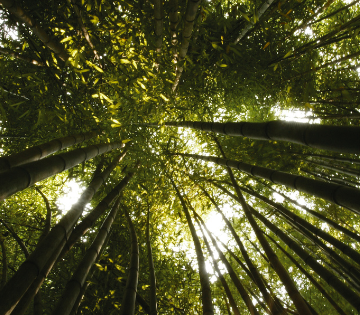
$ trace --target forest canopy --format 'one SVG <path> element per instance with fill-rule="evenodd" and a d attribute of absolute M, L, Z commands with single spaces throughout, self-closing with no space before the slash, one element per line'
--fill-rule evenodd
<path fill-rule="evenodd" d="M 263 1 L 231 0 L 133 0 L 109 1 L 103 0 L 31 1 L 0 0 L 0 246 L 0 314 L 313 314 L 357 314 L 360 310 L 360 227 L 358 217 L 360 213 L 360 125 L 360 75 L 359 54 L 360 7 L 357 0 L 269 0 Z"/>

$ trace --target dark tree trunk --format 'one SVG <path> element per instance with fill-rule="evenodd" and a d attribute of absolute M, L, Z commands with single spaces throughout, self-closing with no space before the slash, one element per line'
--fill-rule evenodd
<path fill-rule="evenodd" d="M 38 161 L 32 162 L 10 169 L 10 170 L 0 174 L 0 201 L 10 196 L 15 193 L 35 184 L 35 183 L 61 172 L 69 169 L 83 162 L 91 159 L 96 156 L 120 147 L 123 145 L 114 143 L 115 144 L 105 144 L 93 145 L 86 148 L 77 149 L 73 151 L 49 157 Z"/>
<path fill-rule="evenodd" d="M 181 122 L 168 122 L 164 124 L 168 126 L 186 127 L 206 131 L 211 131 L 216 133 L 234 136 L 241 136 L 261 140 L 266 140 L 287 141 L 318 149 L 333 151 L 343 153 L 351 153 L 360 154 L 360 127 L 339 126 L 327 125 L 318 125 L 305 123 L 289 122 L 279 120 L 262 123 L 238 122 L 222 123 L 200 122 L 193 122 L 189 121 Z"/>
<path fill-rule="evenodd" d="M 272 181 L 274 183 L 284 185 L 287 187 L 298 190 L 335 203 L 341 206 L 348 208 L 357 214 L 360 214 L 360 190 L 331 183 L 326 183 L 321 181 L 270 169 L 256 166 L 237 161 L 214 157 L 191 154 L 186 154 L 176 153 L 176 155 L 188 156 L 196 159 L 208 161 L 240 170 L 250 175 Z"/>
<path fill-rule="evenodd" d="M 14 167 L 41 159 L 51 154 L 71 146 L 75 144 L 81 143 L 96 136 L 98 134 L 95 132 L 89 132 L 89 133 L 78 135 L 64 137 L 53 140 L 47 143 L 32 147 L 18 153 L 13 154 L 9 156 L 5 156 L 0 158 L 0 173 L 7 171 Z"/>
<path fill-rule="evenodd" d="M 130 233 L 131 247 L 130 264 L 126 286 L 124 294 L 120 311 L 120 315 L 133 315 L 135 312 L 135 305 L 137 289 L 138 282 L 139 268 L 139 251 L 137 238 L 135 230 L 133 224 L 129 215 L 126 209 L 124 207 L 124 212 L 128 223 L 129 233 Z"/>
<path fill-rule="evenodd" d="M 99 254 L 106 239 L 110 231 L 112 224 L 116 217 L 119 208 L 120 198 L 118 198 L 111 211 L 100 228 L 98 233 L 92 244 L 86 252 L 85 255 L 72 276 L 72 277 L 68 282 L 64 290 L 64 292 L 58 303 L 52 315 L 69 315 L 84 285 L 89 272 L 91 268 L 97 259 Z"/>
<path fill-rule="evenodd" d="M 211 293 L 209 278 L 205 265 L 205 259 L 202 250 L 201 245 L 194 226 L 192 222 L 190 214 L 186 205 L 185 201 L 177 187 L 171 178 L 171 182 L 181 203 L 184 212 L 186 217 L 187 221 L 193 240 L 196 252 L 198 262 L 199 270 L 200 280 L 202 291 L 202 295 L 203 315 L 214 315 Z"/>

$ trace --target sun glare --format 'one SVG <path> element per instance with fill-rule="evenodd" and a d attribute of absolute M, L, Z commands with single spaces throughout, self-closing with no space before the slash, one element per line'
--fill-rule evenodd
<path fill-rule="evenodd" d="M 66 184 L 63 189 L 63 194 L 57 199 L 56 203 L 58 207 L 62 212 L 64 214 L 70 210 L 72 206 L 73 205 L 78 201 L 81 194 L 85 189 L 81 184 L 82 183 L 77 181 L 73 179 L 66 183 Z"/>

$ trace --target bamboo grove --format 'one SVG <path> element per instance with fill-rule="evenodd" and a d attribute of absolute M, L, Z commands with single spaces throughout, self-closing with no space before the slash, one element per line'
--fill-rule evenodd
<path fill-rule="evenodd" d="M 207 1 L 193 0 L 84 0 L 52 1 L 0 0 L 0 153 L 0 314 L 111 314 L 300 314 L 357 314 L 360 310 L 360 195 L 359 54 L 360 6 L 357 0 L 267 0 L 262 2 L 242 0 Z M 76 197 L 69 197 L 67 189 L 78 190 Z"/>

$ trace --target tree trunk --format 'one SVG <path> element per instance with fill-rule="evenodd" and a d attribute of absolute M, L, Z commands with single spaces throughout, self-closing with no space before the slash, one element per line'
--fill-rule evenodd
<path fill-rule="evenodd" d="M 265 233 L 264 233 L 289 259 L 293 262 L 293 263 L 309 280 L 319 291 L 330 303 L 336 310 L 339 314 L 343 315 L 347 315 L 346 314 L 331 297 L 317 281 L 311 275 L 311 274 L 306 271 L 289 253 L 283 248 L 271 237 Z"/>
<path fill-rule="evenodd" d="M 192 222 L 190 214 L 186 205 L 185 201 L 177 187 L 172 179 L 170 179 L 173 186 L 180 201 L 187 220 L 188 225 L 192 236 L 196 252 L 199 269 L 200 280 L 202 292 L 202 296 L 203 314 L 206 315 L 213 315 L 214 313 L 212 301 L 210 285 L 209 278 L 205 265 L 205 259 L 201 247 L 201 245 L 194 226 Z"/>
<path fill-rule="evenodd" d="M 124 211 L 128 224 L 131 242 L 131 247 L 130 266 L 124 294 L 120 311 L 120 315 L 134 315 L 135 311 L 135 305 L 137 289 L 138 282 L 139 266 L 139 251 L 136 233 L 130 217 L 125 207 Z"/>
<path fill-rule="evenodd" d="M 302 227 L 308 230 L 317 236 L 321 238 L 329 243 L 349 257 L 355 262 L 360 263 L 360 254 L 356 251 L 347 245 L 333 237 L 333 236 L 318 228 L 317 228 L 310 223 L 305 220 L 287 209 L 282 205 L 271 200 L 265 197 L 254 191 L 239 186 L 240 189 L 245 192 L 261 200 L 276 210 L 286 219 L 294 223 L 301 228 Z"/>
<path fill-rule="evenodd" d="M 0 289 L 2 289 L 5 285 L 7 281 L 7 268 L 8 270 L 7 263 L 7 256 L 5 242 L 1 234 L 0 236 L 0 242 L 2 257 L 1 262 L 2 260 L 2 274 L 1 278 Z"/>
<path fill-rule="evenodd" d="M 17 5 L 15 1 L 9 0 L 0 0 L 0 3 L 13 14 L 22 22 L 31 29 L 32 32 L 43 42 L 45 46 L 49 48 L 53 51 L 59 56 L 61 60 L 66 61 L 69 57 L 69 56 L 62 45 L 52 40 L 50 36 L 42 29 L 36 21 L 25 13 L 22 8 Z"/>
<path fill-rule="evenodd" d="M 263 185 L 281 196 L 286 200 L 290 202 L 304 210 L 311 215 L 319 219 L 341 232 L 345 235 L 359 242 L 360 242 L 360 235 L 349 230 L 343 227 L 334 221 L 313 210 L 312 210 L 305 206 L 298 203 L 297 201 L 290 198 L 284 194 L 280 192 L 277 191 L 271 187 L 266 184 L 262 183 L 261 184 Z M 215 184 L 218 188 L 220 185 L 219 186 Z"/>
<path fill-rule="evenodd" d="M 253 21 L 248 22 L 244 28 L 234 42 L 234 44 L 237 44 L 250 30 L 262 16 L 272 4 L 275 1 L 273 0 L 266 0 L 262 5 L 258 11 L 256 15 L 256 21 L 252 22 Z"/>
<path fill-rule="evenodd" d="M 349 153 L 360 154 L 360 127 L 324 125 L 318 125 L 305 123 L 289 122 L 279 120 L 262 123 L 240 122 L 219 123 L 203 122 L 193 122 L 189 121 L 181 122 L 168 122 L 164 124 L 168 126 L 186 127 L 199 130 L 208 131 L 233 136 L 243 136 L 251 139 L 266 140 L 286 141 L 318 149 L 326 150 L 343 153 Z"/>
<path fill-rule="evenodd" d="M 87 214 L 84 218 L 74 229 L 68 239 L 67 243 L 62 252 L 60 256 L 60 259 L 64 257 L 65 255 L 72 247 L 87 231 L 106 210 L 109 209 L 110 205 L 119 195 L 129 182 L 133 176 L 135 172 L 129 172 L 123 179 L 89 214 Z"/>
<path fill-rule="evenodd" d="M 13 154 L 9 156 L 5 156 L 0 158 L 0 173 L 7 171 L 16 166 L 31 162 L 36 161 L 56 152 L 71 146 L 75 144 L 83 142 L 96 136 L 98 134 L 95 132 L 91 132 L 84 134 L 64 137 L 53 140 L 47 143 L 32 147 L 21 152 Z"/>
<path fill-rule="evenodd" d="M 317 169 L 315 169 L 315 173 L 307 169 L 303 168 L 300 170 L 307 174 L 314 176 L 314 177 L 326 182 L 331 183 L 335 183 L 341 185 L 349 186 L 350 187 L 355 188 L 360 185 L 359 183 L 342 178 L 331 176 L 328 174 L 321 172 Z"/>
<path fill-rule="evenodd" d="M 161 51 L 162 42 L 163 30 L 163 13 L 162 0 L 154 0 L 154 8 L 155 26 L 155 30 L 156 40 L 155 44 L 158 55 Z"/>
<path fill-rule="evenodd" d="M 150 212 L 148 208 L 147 220 L 146 231 L 146 241 L 148 256 L 149 271 L 150 279 L 150 315 L 157 315 L 157 307 L 156 288 L 156 281 L 155 270 L 152 255 L 152 251 L 150 239 L 150 227 L 149 229 L 150 221 Z"/>
<path fill-rule="evenodd" d="M 115 164 L 111 164 L 103 173 L 93 179 L 86 190 L 82 194 L 77 203 L 72 206 L 71 210 L 66 213 L 59 222 L 49 233 L 20 267 L 3 289 L 0 294 L 0 314 L 10 314 L 31 285 L 35 280 L 46 265 L 50 263 L 50 270 L 55 261 L 51 262 L 48 260 L 58 256 L 59 247 L 64 245 L 83 210 L 86 204 L 91 200 L 93 196 L 99 188 L 107 179 Z M 80 149 L 80 153 L 83 151 L 88 152 L 79 162 L 79 158 L 73 160 L 71 165 L 88 159 L 97 155 L 94 151 L 95 148 L 99 152 L 103 153 L 109 149 L 110 145 L 104 145 L 100 146 L 91 146 L 92 150 L 84 150 Z M 64 160 L 60 160 L 68 168 L 66 155 L 71 154 L 76 151 L 63 154 Z M 34 290 L 38 291 L 39 287 Z M 33 162 L 32 164 L 40 162 Z"/>
<path fill-rule="evenodd" d="M 342 296 L 357 310 L 360 310 L 360 296 L 347 287 L 346 285 L 330 272 L 316 261 L 318 260 L 311 256 L 288 236 L 282 231 L 260 214 L 253 209 L 251 209 L 252 214 L 254 215 L 261 221 L 286 244 L 316 273 L 338 292 Z"/>
<path fill-rule="evenodd" d="M 231 233 L 233 237 L 238 245 L 248 267 L 250 272 L 250 276 L 258 287 L 266 303 L 271 311 L 272 315 L 279 314 L 286 314 L 286 313 L 278 299 L 274 300 L 269 293 L 266 288 L 263 281 L 264 281 L 257 269 L 250 259 L 242 242 L 232 226 L 230 222 L 225 216 L 212 197 L 201 187 L 204 194 L 205 194 L 215 207 L 217 211 L 222 217 L 224 221 Z M 244 267 L 242 264 L 241 262 L 242 267 Z"/>
<path fill-rule="evenodd" d="M 229 287 L 227 283 L 218 266 L 218 264 L 215 258 L 212 250 L 207 240 L 204 232 L 197 218 L 195 217 L 202 234 L 204 242 L 210 255 L 212 259 L 214 269 L 216 272 L 221 282 L 227 296 L 232 309 L 234 314 L 236 315 L 240 315 L 240 312 L 237 306 Z"/>
<path fill-rule="evenodd" d="M 93 145 L 86 148 L 77 149 L 73 151 L 49 157 L 42 160 L 29 163 L 13 168 L 6 172 L 0 174 L 0 200 L 5 199 L 13 194 L 26 188 L 40 181 L 63 171 L 71 168 L 98 155 L 102 154 L 114 149 L 118 148 L 122 145 L 114 143 L 115 144 L 107 144 Z"/>
<path fill-rule="evenodd" d="M 182 34 L 182 41 L 179 52 L 179 60 L 177 61 L 181 62 L 185 57 L 187 53 L 188 49 L 193 28 L 193 26 L 196 16 L 197 11 L 201 0 L 189 0 L 187 3 L 187 7 L 186 11 L 185 16 L 184 26 Z M 178 66 L 178 68 L 176 72 L 176 77 L 173 84 L 172 89 L 173 93 L 175 91 L 179 82 L 181 74 L 182 74 L 183 68 L 182 66 Z"/>
<path fill-rule="evenodd" d="M 352 168 L 344 168 L 337 165 L 331 165 L 325 162 L 323 162 L 312 160 L 306 160 L 304 159 L 303 161 L 317 165 L 336 172 L 351 176 L 354 176 L 359 178 L 360 174 L 360 171 Z"/>
<path fill-rule="evenodd" d="M 118 198 L 111 211 L 100 228 L 98 233 L 92 244 L 86 252 L 84 257 L 78 266 L 72 277 L 68 282 L 64 290 L 64 292 L 58 303 L 52 315 L 68 315 L 71 311 L 83 286 L 84 286 L 86 279 L 91 268 L 97 259 L 103 245 L 110 231 L 112 224 L 116 217 L 119 208 L 120 198 Z"/>
<path fill-rule="evenodd" d="M 276 272 L 284 285 L 287 292 L 300 314 L 305 314 L 312 315 L 312 313 L 308 307 L 305 301 L 297 289 L 293 281 L 290 277 L 287 271 L 281 263 L 277 256 L 268 243 L 263 234 L 261 230 L 252 216 L 250 209 L 243 196 L 232 173 L 231 169 L 227 167 L 228 172 L 232 181 L 240 203 L 248 220 L 273 267 Z"/>
<path fill-rule="evenodd" d="M 360 214 L 360 190 L 344 186 L 307 178 L 302 176 L 291 174 L 262 167 L 255 166 L 237 161 L 220 158 L 209 156 L 205 156 L 190 154 L 175 153 L 175 155 L 179 155 L 186 156 L 201 160 L 207 161 L 237 169 L 253 176 L 269 180 L 274 183 L 284 185 L 287 187 L 298 190 L 335 203 L 351 210 L 356 214 Z"/>
<path fill-rule="evenodd" d="M 210 232 L 207 228 L 205 224 L 200 217 L 200 215 L 199 217 L 193 209 L 194 214 L 196 214 L 196 216 L 200 221 L 208 234 L 222 262 L 225 266 L 227 270 L 230 277 L 245 303 L 248 308 L 251 315 L 259 315 L 258 311 L 257 310 L 253 304 L 250 298 L 240 280 L 227 259 L 218 246 L 215 240 L 212 236 Z"/>
<path fill-rule="evenodd" d="M 314 157 L 331 160 L 335 161 L 351 163 L 358 164 L 360 165 L 360 160 L 356 159 L 345 158 L 339 157 L 335 157 L 326 155 L 316 154 L 296 154 L 298 155 L 310 157 Z"/>

